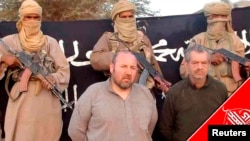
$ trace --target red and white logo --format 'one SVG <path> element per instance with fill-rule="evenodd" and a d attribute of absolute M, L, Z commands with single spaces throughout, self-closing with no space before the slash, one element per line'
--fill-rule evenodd
<path fill-rule="evenodd" d="M 250 123 L 250 111 L 249 109 L 245 109 L 238 108 L 234 109 L 222 110 L 225 112 L 225 116 L 224 123 L 222 124 L 229 125 L 249 125 Z"/>
<path fill-rule="evenodd" d="M 188 138 L 188 141 L 207 141 L 208 139 L 208 125 L 249 125 L 250 123 L 250 106 L 249 102 L 250 96 L 250 89 L 249 91 L 250 85 L 250 78 L 248 78 L 239 88 L 235 93 L 234 93 L 219 107 L 202 125 L 192 136 Z"/>

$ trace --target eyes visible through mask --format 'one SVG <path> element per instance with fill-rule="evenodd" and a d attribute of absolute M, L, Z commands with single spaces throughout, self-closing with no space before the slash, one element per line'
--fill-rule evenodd
<path fill-rule="evenodd" d="M 210 19 L 221 18 L 225 18 L 225 19 L 229 16 L 225 15 L 213 14 L 210 16 Z"/>
<path fill-rule="evenodd" d="M 120 13 L 119 16 L 121 18 L 133 18 L 134 17 L 134 13 L 130 11 L 124 11 Z"/>
<path fill-rule="evenodd" d="M 131 15 L 124 15 L 120 16 L 120 18 L 133 18 L 135 16 Z"/>
<path fill-rule="evenodd" d="M 33 20 L 31 19 L 36 20 L 40 20 L 40 16 L 38 15 L 26 15 L 25 17 L 24 15 L 24 20 Z"/>

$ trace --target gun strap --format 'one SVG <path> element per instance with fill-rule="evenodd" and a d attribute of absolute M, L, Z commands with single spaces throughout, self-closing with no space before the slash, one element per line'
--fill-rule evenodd
<path fill-rule="evenodd" d="M 17 69 L 13 71 L 10 69 L 9 69 L 7 73 L 7 76 L 5 80 L 5 90 L 11 100 L 15 101 L 16 100 L 20 97 L 21 93 L 18 94 L 16 98 L 15 96 L 15 98 L 11 96 L 8 88 L 9 84 L 9 82 L 11 75 L 19 71 L 21 69 Z"/>
<path fill-rule="evenodd" d="M 114 35 L 117 41 L 122 43 L 130 52 L 131 50 L 127 44 L 122 40 L 119 38 L 117 33 L 114 33 Z"/>

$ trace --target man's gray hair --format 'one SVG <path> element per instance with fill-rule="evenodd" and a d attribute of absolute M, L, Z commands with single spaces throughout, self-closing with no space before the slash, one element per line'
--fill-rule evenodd
<path fill-rule="evenodd" d="M 210 52 L 206 47 L 199 45 L 196 44 L 196 45 L 191 46 L 187 48 L 184 52 L 184 58 L 186 62 L 189 62 L 191 58 L 190 57 L 191 52 L 194 52 L 192 51 L 200 53 L 204 53 L 204 52 L 208 54 L 208 60 L 210 63 L 211 59 L 211 53 Z"/>

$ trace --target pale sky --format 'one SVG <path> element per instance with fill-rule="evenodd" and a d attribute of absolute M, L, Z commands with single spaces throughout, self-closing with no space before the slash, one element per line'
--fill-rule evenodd
<path fill-rule="evenodd" d="M 156 10 L 160 10 L 160 16 L 176 15 L 191 14 L 198 11 L 199 10 L 201 10 L 206 3 L 214 1 L 221 1 L 219 0 L 151 0 L 151 5 L 152 9 Z M 231 2 L 236 2 L 240 0 L 238 0 L 231 0 Z"/>

